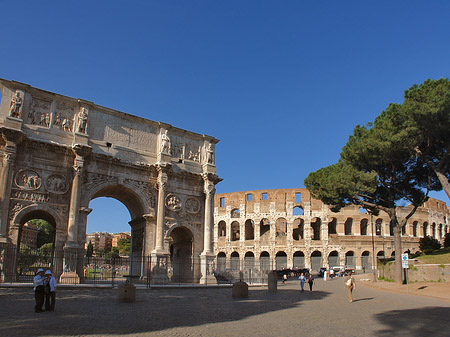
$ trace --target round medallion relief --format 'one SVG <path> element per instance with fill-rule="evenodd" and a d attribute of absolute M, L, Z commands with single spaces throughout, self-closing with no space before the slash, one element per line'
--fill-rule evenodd
<path fill-rule="evenodd" d="M 182 204 L 180 198 L 176 195 L 172 194 L 168 194 L 166 198 L 166 207 L 170 210 L 174 211 L 178 211 L 181 210 L 182 206 Z"/>
<path fill-rule="evenodd" d="M 34 171 L 29 169 L 26 169 L 18 171 L 15 177 L 15 183 L 19 188 L 23 189 L 32 190 L 36 190 L 40 188 L 41 184 L 41 179 L 38 174 Z"/>
<path fill-rule="evenodd" d="M 63 194 L 67 192 L 69 188 L 69 184 L 67 180 L 63 175 L 58 174 L 54 174 L 50 176 L 49 176 L 45 182 L 45 187 L 48 192 L 51 192 L 57 194 Z"/>
<path fill-rule="evenodd" d="M 200 210 L 200 201 L 196 198 L 190 197 L 186 199 L 185 204 L 185 208 L 187 212 L 194 214 L 199 212 Z"/>

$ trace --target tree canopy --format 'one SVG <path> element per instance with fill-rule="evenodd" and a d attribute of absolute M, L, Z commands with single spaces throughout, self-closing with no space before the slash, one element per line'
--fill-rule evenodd
<path fill-rule="evenodd" d="M 427 163 L 430 159 L 418 154 L 418 147 L 427 148 L 423 144 L 425 137 L 420 138 L 416 136 L 424 133 L 406 111 L 413 105 L 403 104 L 391 104 L 373 122 L 363 126 L 357 125 L 341 153 L 339 162 L 309 174 L 305 181 L 305 185 L 312 195 L 330 206 L 333 211 L 337 211 L 346 205 L 351 204 L 360 205 L 373 213 L 383 211 L 388 214 L 394 233 L 394 244 L 396 253 L 395 276 L 396 282 L 401 282 L 402 277 L 401 268 L 401 228 L 423 202 L 427 200 L 429 191 L 442 189 L 432 166 Z M 409 212 L 403 216 L 399 216 L 398 207 L 410 205 Z M 435 149 L 427 153 L 438 153 Z"/>

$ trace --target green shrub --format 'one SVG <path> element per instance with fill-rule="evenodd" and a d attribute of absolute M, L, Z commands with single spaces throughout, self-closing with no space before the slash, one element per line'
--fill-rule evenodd
<path fill-rule="evenodd" d="M 427 254 L 427 251 L 439 250 L 441 247 L 441 245 L 438 240 L 430 236 L 426 236 L 426 237 L 420 239 L 419 244 L 420 250 L 426 254 Z"/>
<path fill-rule="evenodd" d="M 444 248 L 450 247 L 450 232 L 448 233 L 446 233 L 444 237 Z"/>

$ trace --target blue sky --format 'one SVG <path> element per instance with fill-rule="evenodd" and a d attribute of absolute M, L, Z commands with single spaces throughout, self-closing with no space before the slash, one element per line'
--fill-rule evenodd
<path fill-rule="evenodd" d="M 97 104 L 218 138 L 216 161 L 219 175 L 225 180 L 216 186 L 219 193 L 244 190 L 301 187 L 308 173 L 335 162 L 355 125 L 372 121 L 391 102 L 401 102 L 404 90 L 429 78 L 450 77 L 450 1 L 434 1 L 225 1 L 22 1 L 20 7 L 16 2 L 0 0 L 0 20 L 2 27 L 0 38 L 0 77 L 27 83 L 38 88 L 92 101 Z M 123 204 L 101 197 L 91 202 L 92 212 L 88 219 L 88 232 L 100 230 L 114 232 L 129 230 L 129 215 Z M 432 195 L 450 204 L 444 192 Z"/>

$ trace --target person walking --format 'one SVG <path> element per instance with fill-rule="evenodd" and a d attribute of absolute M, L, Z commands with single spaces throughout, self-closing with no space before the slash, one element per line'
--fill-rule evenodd
<path fill-rule="evenodd" d="M 349 272 L 349 275 L 345 278 L 344 283 L 348 291 L 348 298 L 349 302 L 353 302 L 352 292 L 356 289 L 356 285 L 355 280 L 352 274 L 352 272 Z"/>
<path fill-rule="evenodd" d="M 310 291 L 312 291 L 313 286 L 314 282 L 314 278 L 313 278 L 312 274 L 310 274 L 307 281 L 309 285 Z"/>
<path fill-rule="evenodd" d="M 301 292 L 304 292 L 304 285 L 306 281 L 306 279 L 304 275 L 304 273 L 301 273 L 300 277 L 299 277 L 301 288 Z"/>
<path fill-rule="evenodd" d="M 51 274 L 53 273 L 49 270 L 48 269 L 45 273 L 46 278 L 45 279 L 45 286 L 44 284 L 45 292 L 45 309 L 49 311 L 53 311 L 55 307 L 55 303 L 56 293 L 55 295 L 56 287 L 56 278 Z"/>
<path fill-rule="evenodd" d="M 283 274 L 283 280 L 282 282 L 285 286 L 287 279 L 287 274 Z"/>
<path fill-rule="evenodd" d="M 38 313 L 43 312 L 42 307 L 44 303 L 44 270 L 41 268 L 39 268 L 33 281 L 34 285 L 35 299 L 35 312 Z"/>

